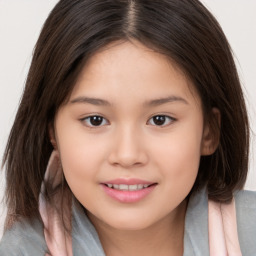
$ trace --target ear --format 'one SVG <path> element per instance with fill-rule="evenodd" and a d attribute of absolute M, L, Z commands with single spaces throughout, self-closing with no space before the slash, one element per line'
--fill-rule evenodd
<path fill-rule="evenodd" d="M 57 145 L 55 133 L 53 124 L 49 124 L 48 129 L 50 141 L 54 149 L 57 150 Z"/>
<path fill-rule="evenodd" d="M 210 121 L 209 119 L 207 123 L 205 123 L 204 128 L 201 146 L 201 155 L 203 155 L 205 156 L 213 154 L 216 150 L 219 144 L 220 132 L 221 119 L 221 115 L 219 109 L 215 108 L 213 108 L 212 110 L 212 114 L 210 117 Z"/>

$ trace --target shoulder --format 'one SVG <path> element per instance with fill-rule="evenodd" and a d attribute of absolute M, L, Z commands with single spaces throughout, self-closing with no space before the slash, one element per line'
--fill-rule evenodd
<path fill-rule="evenodd" d="M 256 233 L 256 192 L 252 191 L 249 191 L 243 190 L 238 192 L 234 195 L 236 206 L 237 224 L 239 240 L 241 248 L 243 255 L 255 255 L 256 251 L 256 245 L 255 241 Z"/>
<path fill-rule="evenodd" d="M 3 256 L 44 256 L 47 251 L 47 247 L 44 238 L 42 225 L 39 220 L 34 220 L 30 221 L 22 220 L 23 221 L 16 222 L 11 229 L 7 230 L 4 234 L 0 243 L 0 255 Z"/>
<path fill-rule="evenodd" d="M 253 223 L 252 224 L 256 225 L 256 191 L 249 191 L 243 190 L 238 192 L 234 195 L 236 207 L 236 212 L 238 220 L 244 222 L 244 221 L 247 223 L 252 220 L 253 220 Z M 256 228 L 255 231 L 256 233 Z"/>
<path fill-rule="evenodd" d="M 256 191 L 240 190 L 242 191 L 239 191 L 234 195 L 237 206 L 244 208 L 251 208 L 256 209 Z"/>

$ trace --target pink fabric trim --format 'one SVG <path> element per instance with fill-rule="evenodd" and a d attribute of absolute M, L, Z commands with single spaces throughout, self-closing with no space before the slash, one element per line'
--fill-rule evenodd
<path fill-rule="evenodd" d="M 237 227 L 236 215 L 235 204 L 234 198 L 230 204 L 223 204 L 217 203 L 211 200 L 208 201 L 209 232 L 209 240 L 210 256 L 242 256 L 238 238 Z"/>
<path fill-rule="evenodd" d="M 42 183 L 40 196 L 39 197 L 39 211 L 41 215 L 43 221 L 44 227 L 44 232 L 46 243 L 48 247 L 50 254 L 46 254 L 46 256 L 73 256 L 72 249 L 72 240 L 68 232 L 64 229 L 63 222 L 64 220 L 66 227 L 71 228 L 71 203 L 67 194 L 70 191 L 63 191 L 61 186 L 63 174 L 57 151 L 53 151 L 49 161 L 45 176 L 44 182 Z M 46 187 L 50 187 L 53 192 L 53 194 L 50 199 L 50 201 L 46 200 L 45 195 L 46 191 Z M 63 220 L 61 215 L 62 211 L 64 213 Z"/>

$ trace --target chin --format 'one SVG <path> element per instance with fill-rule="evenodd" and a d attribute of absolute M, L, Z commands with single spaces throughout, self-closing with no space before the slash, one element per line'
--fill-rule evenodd
<path fill-rule="evenodd" d="M 142 214 L 129 213 L 125 214 L 121 214 L 109 216 L 105 216 L 102 220 L 104 222 L 109 226 L 115 229 L 125 231 L 135 231 L 147 229 L 149 227 L 155 224 L 158 220 L 153 216 L 149 216 L 149 214 Z M 112 217 L 110 218 L 105 218 L 107 217 Z"/>
<path fill-rule="evenodd" d="M 112 223 L 109 223 L 110 226 L 115 229 L 122 231 L 137 231 L 146 229 L 152 225 L 152 223 L 148 223 L 144 221 L 143 222 L 139 222 L 139 219 L 137 222 L 133 222 L 125 220 L 116 222 Z"/>

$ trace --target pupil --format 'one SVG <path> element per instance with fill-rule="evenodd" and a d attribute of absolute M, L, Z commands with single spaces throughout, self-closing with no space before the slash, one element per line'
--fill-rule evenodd
<path fill-rule="evenodd" d="M 164 119 L 166 119 L 165 116 L 155 116 L 154 118 L 153 116 L 154 123 L 157 125 L 163 125 L 164 124 L 166 120 Z"/>
<path fill-rule="evenodd" d="M 91 120 L 90 121 L 93 126 L 97 126 L 101 125 L 101 124 L 103 120 L 103 118 L 99 116 L 95 116 L 91 117 Z"/>

